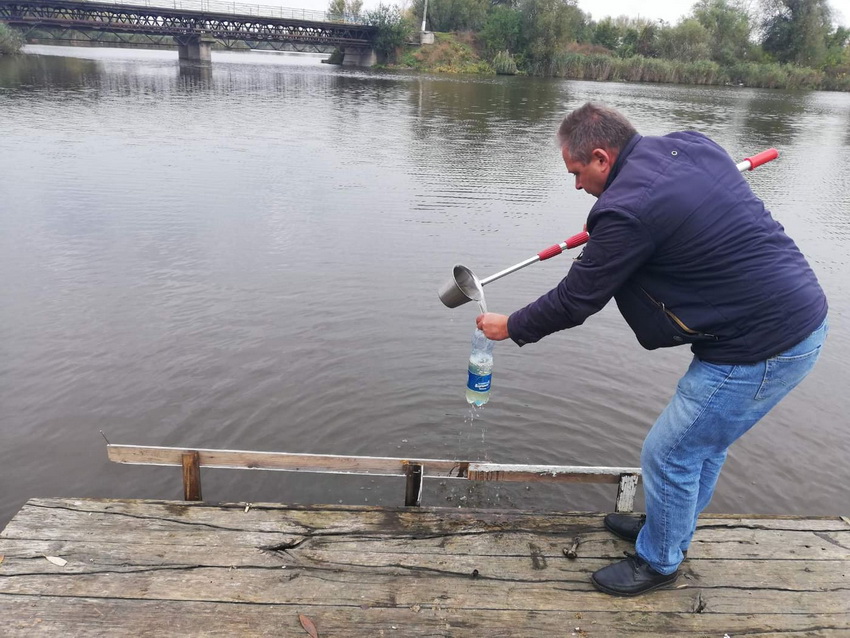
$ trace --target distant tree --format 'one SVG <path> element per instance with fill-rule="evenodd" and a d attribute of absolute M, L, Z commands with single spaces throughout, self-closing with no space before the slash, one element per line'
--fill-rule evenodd
<path fill-rule="evenodd" d="M 18 53 L 23 45 L 23 39 L 18 31 L 10 27 L 3 23 L 0 23 L 0 55 L 7 54 L 13 54 Z"/>
<path fill-rule="evenodd" d="M 659 24 L 645 19 L 620 16 L 615 19 L 606 18 L 595 24 L 591 24 L 591 33 L 590 42 L 608 48 L 616 52 L 621 58 L 627 58 L 637 55 L 648 57 L 656 57 L 658 53 L 658 41 Z"/>
<path fill-rule="evenodd" d="M 749 15 L 739 2 L 724 0 L 699 0 L 693 8 L 693 17 L 708 31 L 710 54 L 711 59 L 723 65 L 730 65 L 744 60 L 749 57 L 749 52 L 752 46 L 750 39 L 752 28 Z"/>
<path fill-rule="evenodd" d="M 374 43 L 375 50 L 380 55 L 386 57 L 392 57 L 399 48 L 403 46 L 413 32 L 413 27 L 403 16 L 401 10 L 398 6 L 390 6 L 380 3 L 376 9 L 368 11 L 365 16 L 367 24 L 377 27 L 377 33 Z"/>
<path fill-rule="evenodd" d="M 522 14 L 516 9 L 500 5 L 493 8 L 489 14 L 480 35 L 481 41 L 491 54 L 506 50 L 512 53 L 518 53 L 522 45 Z"/>
<path fill-rule="evenodd" d="M 327 14 L 330 19 L 341 19 L 345 12 L 345 0 L 330 0 L 327 10 Z"/>
<path fill-rule="evenodd" d="M 443 32 L 455 31 L 480 30 L 485 23 L 490 6 L 490 0 L 428 0 L 427 15 L 427 24 L 432 31 Z M 424 9 L 424 0 L 415 0 L 412 4 L 412 13 L 421 19 Z"/>
<path fill-rule="evenodd" d="M 533 60 L 544 60 L 550 58 L 556 53 L 566 48 L 569 43 L 587 41 L 589 34 L 589 18 L 577 7 L 576 0 L 522 0 L 520 6 L 523 19 L 523 37 L 527 45 L 527 52 Z"/>
<path fill-rule="evenodd" d="M 761 44 L 764 50 L 774 56 L 778 61 L 813 67 L 820 67 L 826 59 L 828 39 L 832 31 L 831 12 L 827 0 L 762 0 L 762 28 L 763 38 Z"/>
<path fill-rule="evenodd" d="M 328 17 L 332 19 L 340 20 L 344 18 L 356 18 L 360 17 L 363 5 L 363 0 L 330 0 L 327 11 Z"/>
<path fill-rule="evenodd" d="M 634 54 L 647 57 L 657 57 L 659 54 L 659 34 L 661 30 L 660 24 L 656 22 L 646 22 L 636 21 L 634 28 L 636 31 L 636 38 L 634 44 Z"/>
<path fill-rule="evenodd" d="M 619 25 L 615 24 L 611 18 L 607 17 L 596 24 L 593 28 L 593 32 L 591 38 L 592 43 L 605 47 L 613 51 L 618 50 L 623 33 Z"/>
<path fill-rule="evenodd" d="M 825 67 L 850 66 L 850 29 L 838 26 L 830 35 L 827 40 L 827 48 L 825 62 Z"/>
<path fill-rule="evenodd" d="M 709 34 L 708 30 L 696 20 L 691 18 L 681 21 L 677 26 L 663 29 L 659 32 L 659 50 L 661 57 L 688 62 L 710 58 Z"/>

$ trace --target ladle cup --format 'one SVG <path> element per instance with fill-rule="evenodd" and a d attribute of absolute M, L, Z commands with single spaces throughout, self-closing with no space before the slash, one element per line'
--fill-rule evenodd
<path fill-rule="evenodd" d="M 439 291 L 439 296 L 442 301 L 447 307 L 452 308 L 457 307 L 470 301 L 480 301 L 483 293 L 482 284 L 475 274 L 468 268 L 459 264 L 454 266 L 452 273 L 452 279 L 447 282 Z"/>
<path fill-rule="evenodd" d="M 549 247 L 534 256 L 506 269 L 480 280 L 471 269 L 459 264 L 454 266 L 451 279 L 439 289 L 439 296 L 444 305 L 450 308 L 454 308 L 470 301 L 480 301 L 483 296 L 483 286 L 529 265 L 556 256 L 565 250 L 582 245 L 588 241 L 589 235 L 586 230 L 571 237 L 564 242 Z"/>

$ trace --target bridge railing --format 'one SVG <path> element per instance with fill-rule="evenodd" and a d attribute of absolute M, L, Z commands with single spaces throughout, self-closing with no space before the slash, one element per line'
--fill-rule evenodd
<path fill-rule="evenodd" d="M 321 11 L 273 6 L 223 0 L 100 0 L 101 3 L 130 6 L 158 8 L 164 8 L 215 13 L 223 13 L 243 16 L 247 15 L 252 16 L 278 18 L 310 21 L 366 24 L 365 17 L 346 14 L 331 14 Z M 98 0 L 82 0 L 86 2 L 98 3 Z"/>

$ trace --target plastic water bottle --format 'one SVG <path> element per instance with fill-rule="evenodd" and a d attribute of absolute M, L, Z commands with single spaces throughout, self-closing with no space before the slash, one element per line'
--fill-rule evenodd
<path fill-rule="evenodd" d="M 472 350 L 469 360 L 466 396 L 468 403 L 477 406 L 482 406 L 489 400 L 493 363 L 493 348 L 496 342 L 487 339 L 483 332 L 476 328 L 472 340 Z"/>

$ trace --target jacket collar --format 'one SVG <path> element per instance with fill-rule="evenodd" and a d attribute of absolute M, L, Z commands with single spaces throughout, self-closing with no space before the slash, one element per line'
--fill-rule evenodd
<path fill-rule="evenodd" d="M 605 190 L 609 187 L 620 171 L 627 157 L 642 138 L 642 135 L 636 133 L 627 143 L 618 155 L 613 167 L 605 184 Z"/>

